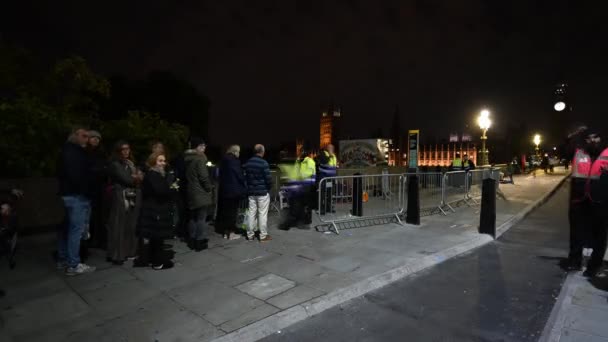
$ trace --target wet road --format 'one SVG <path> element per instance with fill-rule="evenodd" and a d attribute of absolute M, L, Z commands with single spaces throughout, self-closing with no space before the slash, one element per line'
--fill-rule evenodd
<path fill-rule="evenodd" d="M 498 240 L 478 249 L 364 296 L 346 303 L 264 339 L 263 341 L 531 341 L 537 341 L 546 323 L 566 275 L 558 266 L 559 259 L 567 254 L 568 242 L 567 207 L 568 182 L 549 201 L 511 229 Z"/>

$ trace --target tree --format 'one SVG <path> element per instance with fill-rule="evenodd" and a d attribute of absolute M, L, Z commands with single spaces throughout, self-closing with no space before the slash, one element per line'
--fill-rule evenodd
<path fill-rule="evenodd" d="M 139 111 L 130 111 L 125 118 L 110 121 L 103 123 L 102 130 L 104 133 L 104 140 L 111 143 L 114 143 L 120 140 L 127 140 L 131 145 L 135 157 L 139 160 L 146 160 L 150 152 L 149 147 L 150 141 L 158 139 L 166 146 L 170 154 L 177 154 L 184 150 L 187 144 L 189 133 L 188 128 L 184 125 L 172 123 L 162 120 L 158 114 Z"/>
<path fill-rule="evenodd" d="M 73 125 L 88 125 L 97 121 L 98 99 L 109 96 L 109 83 L 103 77 L 96 75 L 81 57 L 71 57 L 59 61 L 50 68 L 36 65 L 27 51 L 12 48 L 0 45 L 0 63 L 2 67 L 0 74 L 0 117 L 0 153 L 3 157 L 0 161 L 0 175 L 7 177 L 20 177 L 50 175 L 54 174 L 60 148 Z"/>

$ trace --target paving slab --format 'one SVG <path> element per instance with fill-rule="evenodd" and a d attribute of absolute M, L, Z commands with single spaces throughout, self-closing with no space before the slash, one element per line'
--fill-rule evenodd
<path fill-rule="evenodd" d="M 282 309 L 286 309 L 296 305 L 320 296 L 326 293 L 322 291 L 308 286 L 303 285 L 299 285 L 283 293 L 273 297 L 267 300 L 267 302 L 278 308 Z"/>
<path fill-rule="evenodd" d="M 263 304 L 259 306 L 230 321 L 223 324 L 219 327 L 226 332 L 231 332 L 257 321 L 261 320 L 267 317 L 280 311 L 280 309 L 274 306 L 266 304 Z"/>
<path fill-rule="evenodd" d="M 216 328 L 210 323 L 186 309 L 170 298 L 166 296 L 157 296 L 142 303 L 138 308 L 119 318 L 104 323 L 101 328 L 112 333 L 116 337 L 118 341 L 173 341 L 177 336 L 184 341 L 200 341 L 203 336 L 208 339 L 221 336 L 223 332 Z"/>
<path fill-rule="evenodd" d="M 161 294 L 159 290 L 152 288 L 141 281 L 133 280 L 135 281 L 114 284 L 91 291 L 80 293 L 82 297 L 92 309 L 96 311 L 102 318 L 109 319 L 119 317 L 127 313 L 136 308 L 146 300 Z"/>
<path fill-rule="evenodd" d="M 83 293 L 92 291 L 107 287 L 110 287 L 121 283 L 135 280 L 135 277 L 129 273 L 127 269 L 119 267 L 106 268 L 108 269 L 99 270 L 84 277 L 80 276 L 72 277 L 64 277 L 65 280 L 71 288 L 80 293 Z"/>
<path fill-rule="evenodd" d="M 268 274 L 257 279 L 236 286 L 237 289 L 254 297 L 264 300 L 284 292 L 295 286 L 295 282 L 273 274 Z"/>
<path fill-rule="evenodd" d="M 264 302 L 235 289 L 211 280 L 207 280 L 199 283 L 194 283 L 172 290 L 168 292 L 169 296 L 186 308 L 204 318 L 208 321 L 217 326 L 234 319 L 264 304 Z"/>
<path fill-rule="evenodd" d="M 24 333 L 28 331 L 39 330 L 56 324 L 60 324 L 74 319 L 89 312 L 90 308 L 84 300 L 76 294 L 72 292 L 63 292 L 23 302 L 21 304 L 4 308 L 0 313 L 4 322 L 6 329 L 16 335 Z M 31 318 L 36 316 L 36 320 Z"/>

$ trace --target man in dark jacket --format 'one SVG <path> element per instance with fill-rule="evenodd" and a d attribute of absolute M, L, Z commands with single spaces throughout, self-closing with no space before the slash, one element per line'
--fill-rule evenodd
<path fill-rule="evenodd" d="M 207 158 L 205 154 L 206 145 L 201 139 L 193 139 L 191 146 L 194 148 L 185 152 L 185 156 L 187 189 L 186 188 L 188 210 L 190 210 L 190 219 L 188 224 L 190 239 L 189 241 L 190 247 L 196 251 L 200 251 L 208 248 L 208 225 L 206 221 L 212 202 L 212 187 L 207 166 Z"/>
<path fill-rule="evenodd" d="M 220 164 L 219 171 L 219 204 L 218 209 L 219 225 L 224 237 L 231 240 L 237 239 L 242 236 L 236 232 L 236 220 L 240 204 L 246 193 L 245 179 L 239 158 L 240 154 L 240 147 L 237 145 L 230 146 Z"/>
<path fill-rule="evenodd" d="M 58 233 L 58 268 L 65 269 L 67 275 L 78 275 L 95 271 L 95 268 L 82 263 L 79 255 L 81 238 L 90 214 L 89 168 L 90 164 L 85 148 L 88 140 L 88 131 L 82 128 L 77 128 L 70 136 L 62 150 L 58 169 L 59 187 L 66 213 L 66 224 Z"/>
<path fill-rule="evenodd" d="M 254 148 L 255 155 L 251 158 L 247 162 L 244 166 L 247 188 L 248 200 L 249 204 L 248 211 L 247 237 L 250 242 L 254 239 L 254 231 L 259 228 L 259 237 L 261 242 L 271 241 L 271 237 L 267 232 L 267 219 L 270 202 L 270 192 L 272 185 L 272 178 L 270 172 L 269 164 L 263 158 L 265 153 L 265 149 L 263 145 L 257 144 Z"/>

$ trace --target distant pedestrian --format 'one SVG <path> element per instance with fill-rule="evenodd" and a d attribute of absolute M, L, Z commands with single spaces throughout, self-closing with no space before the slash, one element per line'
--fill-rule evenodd
<path fill-rule="evenodd" d="M 148 170 L 143 181 L 142 188 L 142 205 L 137 228 L 138 236 L 149 240 L 147 254 L 150 265 L 156 270 L 167 269 L 173 267 L 173 263 L 164 252 L 163 245 L 165 240 L 173 237 L 173 209 L 171 195 L 171 189 L 174 179 L 167 178 L 166 168 L 166 158 L 164 154 L 158 152 L 151 154 L 147 161 Z"/>
<path fill-rule="evenodd" d="M 237 145 L 231 145 L 228 149 L 219 166 L 219 193 L 218 218 L 217 222 L 222 232 L 223 236 L 227 239 L 234 240 L 242 237 L 237 231 L 236 223 L 239 207 L 246 195 L 247 190 L 245 182 L 245 179 L 239 158 L 240 154 L 240 147 Z"/>
<path fill-rule="evenodd" d="M 143 179 L 143 173 L 136 168 L 132 157 L 130 145 L 125 141 L 119 141 L 115 146 L 113 159 L 108 168 L 108 173 L 112 188 L 111 192 L 110 207 L 108 221 L 108 239 L 107 260 L 116 265 L 122 265 L 125 260 L 135 258 L 137 247 L 137 241 L 135 232 L 138 218 L 141 201 L 141 195 L 140 186 Z"/>
<path fill-rule="evenodd" d="M 255 230 L 259 230 L 259 238 L 261 242 L 271 241 L 272 237 L 268 235 L 267 228 L 268 212 L 270 204 L 270 192 L 272 188 L 272 179 L 268 162 L 263 159 L 265 152 L 265 147 L 258 143 L 254 148 L 255 155 L 247 161 L 244 166 L 246 178 L 248 199 L 247 236 L 248 240 L 253 240 L 255 235 Z"/>
<path fill-rule="evenodd" d="M 58 244 L 57 265 L 59 269 L 66 269 L 66 275 L 78 275 L 95 271 L 95 268 L 82 263 L 79 256 L 81 239 L 90 213 L 90 199 L 89 182 L 90 172 L 87 154 L 85 150 L 88 139 L 88 131 L 83 128 L 77 128 L 72 133 L 65 144 L 61 152 L 60 162 L 58 166 L 60 193 L 63 201 L 66 214 L 66 223 L 58 233 Z"/>
<path fill-rule="evenodd" d="M 205 154 L 206 144 L 201 139 L 192 139 L 192 145 L 193 149 L 186 151 L 185 155 L 187 190 L 187 205 L 190 212 L 190 218 L 188 223 L 189 237 L 189 246 L 197 252 L 208 248 L 209 234 L 209 227 L 206 220 L 208 215 L 211 211 L 213 187 L 211 183 L 207 166 L 208 161 Z"/>

